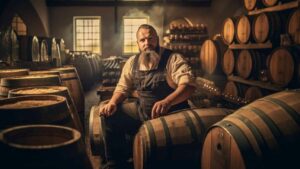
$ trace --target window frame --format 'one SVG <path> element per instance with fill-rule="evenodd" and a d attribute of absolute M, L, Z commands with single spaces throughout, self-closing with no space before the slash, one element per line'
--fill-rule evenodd
<path fill-rule="evenodd" d="M 77 47 L 77 38 L 76 40 L 77 36 L 76 31 L 77 26 L 76 24 L 76 20 L 81 19 L 81 20 L 94 19 L 98 19 L 100 23 L 99 24 L 99 45 L 100 51 L 96 54 L 102 55 L 103 52 L 102 51 L 103 47 L 102 49 L 102 29 L 103 31 L 102 26 L 102 17 L 100 16 L 74 16 L 73 19 L 73 48 L 75 52 L 77 50 L 76 45 Z M 88 26 L 83 26 L 86 27 Z M 94 40 L 93 38 L 92 41 Z M 93 52 L 92 50 L 91 52 Z"/>
<path fill-rule="evenodd" d="M 19 35 L 24 36 L 28 35 L 28 31 L 27 26 L 23 19 L 20 15 L 16 13 L 13 17 L 11 22 L 11 26 L 18 36 Z M 21 25 L 24 25 L 25 27 L 25 35 L 24 33 L 23 35 L 24 31 L 20 31 L 19 29 Z M 13 24 L 16 24 L 14 28 Z M 16 22 L 13 21 L 16 19 Z M 21 33 L 23 34 L 20 34 Z"/>
<path fill-rule="evenodd" d="M 137 54 L 131 50 L 130 54 L 129 52 L 125 52 L 125 19 L 146 19 L 147 22 L 144 24 L 149 24 L 150 20 L 150 17 L 148 16 L 135 16 L 137 17 L 129 16 L 123 16 L 123 21 L 122 19 L 123 23 L 122 26 L 123 30 L 122 28 L 123 32 L 123 37 L 122 50 L 122 54 L 125 55 L 132 55 Z M 134 36 L 136 36 L 136 32 L 132 32 L 134 33 Z M 135 38 L 135 42 L 137 41 Z M 137 43 L 136 44 L 137 46 Z"/>

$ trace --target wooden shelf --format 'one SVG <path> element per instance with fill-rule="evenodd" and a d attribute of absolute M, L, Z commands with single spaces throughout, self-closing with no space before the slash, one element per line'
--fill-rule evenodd
<path fill-rule="evenodd" d="M 266 12 L 270 12 L 281 11 L 285 10 L 299 7 L 300 0 L 296 0 L 296 1 L 289 2 L 287 3 L 281 4 L 274 6 L 261 9 L 258 9 L 251 11 L 248 12 L 248 15 L 254 15 Z"/>
<path fill-rule="evenodd" d="M 273 47 L 272 43 L 268 42 L 266 43 L 256 43 L 240 44 L 233 44 L 229 45 L 229 49 L 262 49 L 271 48 Z"/>
<path fill-rule="evenodd" d="M 266 89 L 276 91 L 282 91 L 283 89 L 283 88 L 277 85 L 263 82 L 254 80 L 246 80 L 236 76 L 228 76 L 228 80 L 229 80 L 245 84 L 255 86 Z"/>

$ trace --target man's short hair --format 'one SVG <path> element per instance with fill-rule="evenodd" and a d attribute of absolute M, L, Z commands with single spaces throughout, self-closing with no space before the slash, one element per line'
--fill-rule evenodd
<path fill-rule="evenodd" d="M 136 36 L 137 36 L 138 31 L 141 29 L 148 29 L 157 36 L 158 36 L 158 35 L 154 27 L 148 24 L 143 24 L 141 25 L 140 25 L 137 31 Z"/>

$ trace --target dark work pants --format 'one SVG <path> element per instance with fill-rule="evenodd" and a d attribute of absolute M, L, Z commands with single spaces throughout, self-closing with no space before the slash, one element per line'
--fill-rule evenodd
<path fill-rule="evenodd" d="M 131 100 L 129 101 L 125 101 L 118 105 L 117 111 L 111 116 L 102 119 L 103 123 L 102 124 L 102 130 L 104 138 L 105 156 L 106 157 L 102 157 L 102 169 L 111 168 L 126 168 L 127 161 L 129 157 L 132 157 L 132 151 L 134 135 L 136 134 L 139 128 L 143 123 L 140 119 L 138 113 L 137 105 L 135 100 Z"/>

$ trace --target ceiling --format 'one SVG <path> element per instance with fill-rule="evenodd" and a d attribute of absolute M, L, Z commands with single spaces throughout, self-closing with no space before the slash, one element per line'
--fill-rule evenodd
<path fill-rule="evenodd" d="M 161 4 L 165 3 L 169 5 L 175 5 L 194 6 L 209 6 L 211 2 L 211 0 L 46 0 L 47 6 L 151 6 L 155 4 Z"/>

